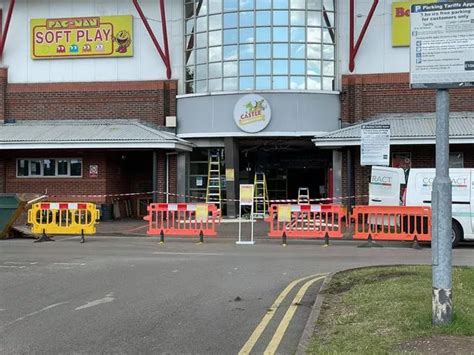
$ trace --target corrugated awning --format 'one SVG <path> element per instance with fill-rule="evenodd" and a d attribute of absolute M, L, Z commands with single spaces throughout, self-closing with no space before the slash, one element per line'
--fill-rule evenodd
<path fill-rule="evenodd" d="M 385 114 L 377 116 L 372 120 L 361 123 L 318 136 L 315 136 L 312 140 L 316 146 L 321 147 L 356 146 L 360 145 L 361 133 L 361 126 L 364 124 L 390 124 L 391 142 L 392 145 L 428 145 L 435 144 L 435 140 L 436 120 L 435 113 L 403 113 L 401 114 Z M 450 144 L 470 144 L 474 143 L 474 112 L 459 112 L 450 114 L 449 128 L 450 130 Z"/>
<path fill-rule="evenodd" d="M 165 149 L 185 151 L 192 151 L 192 144 L 169 132 L 149 127 L 137 121 L 118 119 L 108 119 L 104 120 L 20 120 L 15 123 L 8 123 L 0 124 L 0 150 L 13 149 L 75 149 L 79 148 L 94 149 Z"/>

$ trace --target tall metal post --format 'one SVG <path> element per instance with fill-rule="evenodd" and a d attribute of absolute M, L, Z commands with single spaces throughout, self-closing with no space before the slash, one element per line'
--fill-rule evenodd
<path fill-rule="evenodd" d="M 453 316 L 452 283 L 452 186 L 449 174 L 449 89 L 438 89 L 436 96 L 436 175 L 433 183 L 432 198 L 432 322 L 439 325 L 450 323 Z"/>
<path fill-rule="evenodd" d="M 157 174 L 158 176 L 157 168 L 158 170 L 157 157 L 157 152 L 154 150 L 152 154 L 152 170 L 153 168 L 152 177 L 152 182 L 153 188 L 152 186 L 152 191 L 157 191 L 158 187 L 158 182 L 157 184 L 158 178 Z M 157 192 L 154 192 L 153 195 L 153 203 L 157 203 L 158 201 L 158 196 Z"/>

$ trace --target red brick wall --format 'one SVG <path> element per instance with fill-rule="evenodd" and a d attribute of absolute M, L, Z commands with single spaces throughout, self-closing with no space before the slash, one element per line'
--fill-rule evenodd
<path fill-rule="evenodd" d="M 165 115 L 176 115 L 176 81 L 144 81 L 141 82 L 76 83 L 32 84 L 8 84 L 6 91 L 6 117 L 21 119 L 136 119 L 162 127 L 165 123 Z M 0 72 L 0 91 L 1 91 L 2 80 Z M 0 92 L 0 105 L 2 104 L 2 97 Z"/>
<path fill-rule="evenodd" d="M 342 121 L 348 123 L 354 123 L 363 120 L 367 120 L 379 114 L 384 113 L 427 112 L 435 112 L 435 90 L 413 90 L 409 88 L 409 73 L 396 73 L 389 74 L 346 75 L 342 77 L 341 104 L 341 109 Z M 451 99 L 451 111 L 455 112 L 466 111 L 474 111 L 474 101 L 472 98 L 474 94 L 474 89 L 450 89 Z"/>
<path fill-rule="evenodd" d="M 178 175 L 177 166 L 177 156 L 176 154 L 173 154 L 169 155 L 169 192 L 173 194 L 177 194 L 177 173 Z M 177 202 L 177 196 L 175 195 L 170 195 L 169 200 L 169 202 Z"/>

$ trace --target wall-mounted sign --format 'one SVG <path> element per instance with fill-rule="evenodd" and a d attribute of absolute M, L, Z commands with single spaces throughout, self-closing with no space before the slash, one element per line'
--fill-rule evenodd
<path fill-rule="evenodd" d="M 270 122 L 271 116 L 271 109 L 267 101 L 262 96 L 255 94 L 248 94 L 239 99 L 234 109 L 234 119 L 237 126 L 242 130 L 249 133 L 254 133 L 259 132 L 266 128 Z"/>
<path fill-rule="evenodd" d="M 395 2 L 392 3 L 392 47 L 410 47 L 410 13 L 411 5 L 415 3 L 433 3 L 438 0 L 411 0 L 413 1 Z"/>
<path fill-rule="evenodd" d="M 133 56 L 133 18 L 130 14 L 123 16 L 84 17 L 68 18 L 42 19 L 30 19 L 31 47 L 31 58 L 38 59 L 104 57 L 128 57 Z"/>
<path fill-rule="evenodd" d="M 459 2 L 442 2 L 430 4 L 420 4 L 412 5 L 411 14 L 410 78 L 411 88 L 445 88 L 463 86 L 474 86 L 474 59 L 473 55 L 474 47 L 474 0 Z"/>
<path fill-rule="evenodd" d="M 225 176 L 227 181 L 234 181 L 235 179 L 235 172 L 233 168 L 226 168 L 225 172 Z"/>
<path fill-rule="evenodd" d="M 97 178 L 99 173 L 98 169 L 99 171 L 98 165 L 90 165 L 89 168 L 89 177 L 92 178 Z"/>
<path fill-rule="evenodd" d="M 390 125 L 386 124 L 369 124 L 361 126 L 361 160 L 360 165 L 363 166 L 372 165 L 385 166 L 389 166 L 390 160 Z"/>

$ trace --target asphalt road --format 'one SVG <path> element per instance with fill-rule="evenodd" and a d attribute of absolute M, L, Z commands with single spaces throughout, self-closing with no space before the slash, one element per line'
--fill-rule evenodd
<path fill-rule="evenodd" d="M 0 242 L 0 354 L 34 353 L 48 354 L 67 353 L 108 353 L 119 354 L 158 353 L 177 354 L 190 353 L 213 354 L 236 354 L 242 350 L 260 354 L 269 349 L 284 354 L 294 353 L 322 280 L 315 276 L 294 284 L 291 290 L 284 291 L 291 282 L 299 278 L 367 265 L 414 263 L 430 263 L 431 249 L 418 251 L 405 248 L 359 249 L 356 243 L 344 242 L 334 243 L 328 248 L 321 248 L 321 242 L 293 242 L 285 248 L 276 241 L 262 241 L 253 246 L 236 246 L 232 240 L 210 241 L 198 246 L 195 240 L 173 240 L 159 246 L 156 238 L 124 237 L 92 237 L 84 244 L 79 244 L 79 238 L 61 237 L 54 242 L 33 244 L 32 240 L 9 240 Z M 473 247 L 454 250 L 455 264 L 474 265 Z"/>

